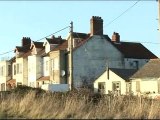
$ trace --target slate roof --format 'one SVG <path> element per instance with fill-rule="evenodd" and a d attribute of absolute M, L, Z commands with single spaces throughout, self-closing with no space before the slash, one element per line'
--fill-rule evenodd
<path fill-rule="evenodd" d="M 44 46 L 43 47 L 43 42 L 37 42 L 33 41 L 33 45 L 34 44 L 36 48 L 43 48 Z"/>
<path fill-rule="evenodd" d="M 46 38 L 46 39 L 49 43 L 50 44 L 62 44 L 65 40 L 61 38 Z"/>
<path fill-rule="evenodd" d="M 159 57 L 156 56 L 150 51 L 146 48 L 140 43 L 126 42 L 119 42 L 121 43 L 116 44 L 118 43 L 114 43 L 114 44 L 119 51 L 123 54 L 125 58 L 129 58 L 144 59 L 154 59 Z"/>
<path fill-rule="evenodd" d="M 120 69 L 114 68 L 110 68 L 111 72 L 112 71 L 119 76 L 125 80 L 129 80 L 129 78 L 138 70 L 134 69 Z"/>
<path fill-rule="evenodd" d="M 114 46 L 123 54 L 125 58 L 143 59 L 152 59 L 159 58 L 155 55 L 140 43 L 130 42 L 122 42 L 118 43 L 112 42 L 108 35 L 101 35 L 101 37 L 105 38 L 107 40 Z M 93 37 L 88 34 L 87 33 L 85 39 L 80 42 L 74 50 L 76 49 L 87 42 L 89 40 Z"/>
<path fill-rule="evenodd" d="M 18 57 L 20 57 L 27 58 L 30 54 L 31 56 L 31 50 L 27 51 L 29 52 L 26 52 L 23 54 Z"/>
<path fill-rule="evenodd" d="M 159 78 L 160 76 L 160 59 L 152 59 L 147 63 L 140 69 L 132 76 L 131 75 L 131 79 L 136 78 Z"/>
<path fill-rule="evenodd" d="M 76 32 L 73 32 L 72 34 L 73 38 L 80 38 L 85 39 L 91 35 L 89 34 Z"/>
<path fill-rule="evenodd" d="M 15 53 L 17 49 L 18 51 L 19 52 L 27 52 L 29 50 L 29 46 L 16 46 L 15 50 L 14 51 Z"/>
<path fill-rule="evenodd" d="M 50 51 L 62 50 L 66 50 L 68 47 L 68 41 L 66 39 L 65 42 L 60 45 L 56 46 L 53 50 Z"/>

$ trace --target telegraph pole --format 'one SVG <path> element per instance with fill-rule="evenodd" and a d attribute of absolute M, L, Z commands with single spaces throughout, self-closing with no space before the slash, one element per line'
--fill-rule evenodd
<path fill-rule="evenodd" d="M 69 23 L 71 24 L 70 30 L 70 34 L 69 45 L 69 53 L 70 51 L 69 56 L 69 86 L 71 91 L 73 88 L 73 35 L 72 37 L 73 31 L 73 22 Z"/>

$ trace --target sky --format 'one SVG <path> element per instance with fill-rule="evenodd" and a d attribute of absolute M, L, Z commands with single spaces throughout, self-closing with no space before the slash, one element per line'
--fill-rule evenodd
<path fill-rule="evenodd" d="M 15 56 L 13 51 L 6 54 L 2 54 L 15 49 L 16 46 L 20 46 L 22 37 L 29 37 L 35 41 L 39 40 L 68 26 L 70 26 L 70 22 L 73 21 L 73 31 L 75 32 L 90 33 L 90 20 L 92 16 L 100 16 L 103 20 L 103 28 L 104 34 L 108 34 L 111 39 L 113 32 L 119 32 L 121 41 L 134 42 L 139 42 L 141 43 L 152 52 L 160 58 L 160 32 L 156 29 L 158 29 L 158 2 L 154 1 L 140 1 L 136 4 L 137 0 L 131 1 L 116 1 L 112 0 L 108 1 L 104 1 L 0 1 L 0 43 L 1 41 L 0 48 L 0 58 L 2 59 Z M 62 38 L 66 38 L 69 33 L 69 28 L 55 34 L 55 36 L 62 36 Z M 45 42 L 42 39 L 41 42 Z"/>

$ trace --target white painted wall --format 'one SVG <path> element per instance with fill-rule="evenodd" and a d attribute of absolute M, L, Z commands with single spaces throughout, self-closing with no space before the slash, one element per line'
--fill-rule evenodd
<path fill-rule="evenodd" d="M 50 74 L 50 68 L 51 70 L 50 65 L 51 60 L 50 62 L 50 57 L 46 56 L 48 57 L 43 57 L 43 76 L 49 76 Z M 47 63 L 48 60 L 48 68 L 46 64 Z"/>
<path fill-rule="evenodd" d="M 116 81 L 120 82 L 120 88 L 121 94 L 126 94 L 126 84 L 125 80 L 120 77 L 110 70 L 109 69 L 109 80 L 108 77 L 107 78 L 108 74 L 106 70 L 100 77 L 95 80 L 94 85 L 94 92 L 98 92 L 98 83 L 101 82 L 105 82 L 105 94 L 108 94 L 108 91 L 112 91 L 113 90 L 112 86 L 112 82 L 118 82 Z"/>
<path fill-rule="evenodd" d="M 136 90 L 136 81 L 140 81 L 140 93 L 142 93 L 142 94 L 147 92 L 154 93 L 152 92 L 158 93 L 158 79 L 156 78 L 148 78 L 138 79 L 138 78 L 131 81 L 132 86 L 132 90 L 135 96 L 136 95 L 138 94 Z"/>
<path fill-rule="evenodd" d="M 6 89 L 6 84 L 7 80 L 11 79 L 11 76 L 8 75 L 8 65 L 12 65 L 11 64 L 10 62 L 5 60 L 6 61 L 0 61 L 0 67 L 3 67 L 3 74 L 1 75 L 0 73 L 0 91 L 1 89 L 1 84 L 5 84 L 5 91 Z"/>
<path fill-rule="evenodd" d="M 16 63 L 15 61 L 12 65 L 12 73 L 13 79 L 16 79 L 16 69 L 15 71 L 16 67 Z M 14 74 L 14 72 L 15 72 L 15 73 Z"/>
<path fill-rule="evenodd" d="M 158 93 L 158 86 L 157 79 L 150 79 L 146 80 L 142 80 L 141 83 L 141 91 L 142 93 L 147 92 L 149 92 L 154 93 L 152 92 Z"/>
<path fill-rule="evenodd" d="M 132 80 L 131 83 L 131 90 L 134 95 L 137 95 L 138 94 L 136 90 L 136 81 L 140 81 L 138 80 Z"/>
<path fill-rule="evenodd" d="M 36 55 L 31 55 L 33 56 L 28 56 L 28 85 L 32 87 L 36 87 L 36 80 L 42 76 L 42 68 L 43 70 L 42 66 L 43 62 L 42 64 L 42 58 L 41 57 Z"/>
<path fill-rule="evenodd" d="M 17 83 L 17 82 L 21 82 L 23 86 L 24 85 L 28 85 L 28 62 L 27 58 L 21 58 L 23 57 L 19 58 L 16 58 L 16 65 L 19 64 L 21 64 L 21 68 L 22 66 L 21 70 L 22 72 L 21 73 L 17 73 L 17 70 L 16 73 L 16 85 Z"/>
<path fill-rule="evenodd" d="M 106 68 L 106 63 L 108 63 L 110 68 L 122 68 L 124 67 L 123 62 L 123 57 L 121 53 L 108 41 L 104 39 L 104 38 L 100 36 L 95 35 L 91 38 L 89 39 L 92 39 L 88 41 L 80 47 L 73 51 L 73 65 L 74 73 L 73 71 L 74 86 L 77 87 L 81 86 L 83 80 L 87 80 L 88 82 L 93 84 L 93 82 L 97 76 L 99 76 Z M 107 59 L 108 61 L 105 60 Z"/>
<path fill-rule="evenodd" d="M 45 48 L 45 53 L 51 52 L 50 51 L 51 47 L 50 49 L 50 45 L 47 40 L 46 42 L 45 40 L 44 44 Z"/>

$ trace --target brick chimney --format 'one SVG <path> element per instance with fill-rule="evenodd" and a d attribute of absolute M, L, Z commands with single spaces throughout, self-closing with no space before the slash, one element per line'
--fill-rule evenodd
<path fill-rule="evenodd" d="M 90 29 L 91 35 L 103 35 L 103 19 L 100 18 L 102 17 L 96 16 L 92 16 L 92 18 L 90 20 Z"/>
<path fill-rule="evenodd" d="M 119 43 L 120 41 L 120 37 L 119 33 L 113 32 L 112 38 L 112 42 L 114 42 Z"/>
<path fill-rule="evenodd" d="M 22 46 L 26 46 L 26 45 L 30 46 L 31 45 L 31 41 L 30 37 L 23 37 L 22 40 Z"/>

